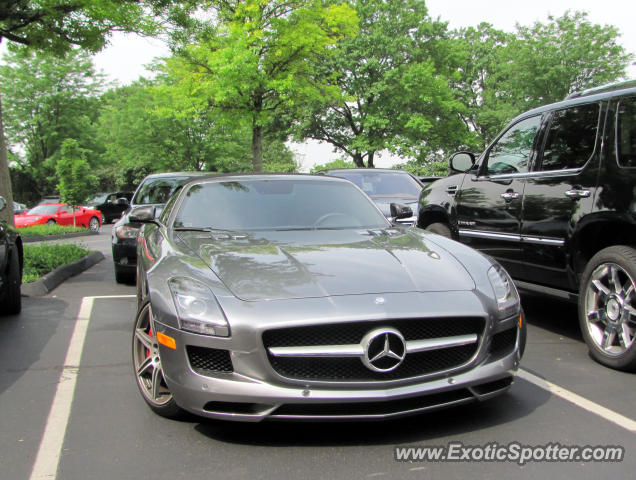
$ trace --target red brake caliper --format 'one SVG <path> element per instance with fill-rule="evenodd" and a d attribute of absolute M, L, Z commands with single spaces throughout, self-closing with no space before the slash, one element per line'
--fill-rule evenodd
<path fill-rule="evenodd" d="M 146 358 L 150 357 L 151 352 L 150 349 L 147 349 L 146 356 Z M 149 332 L 148 333 L 150 337 L 153 337 L 153 334 L 151 328 L 149 328 Z"/>

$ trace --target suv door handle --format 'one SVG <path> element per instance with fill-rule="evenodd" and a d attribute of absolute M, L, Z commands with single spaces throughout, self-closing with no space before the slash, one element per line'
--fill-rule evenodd
<path fill-rule="evenodd" d="M 520 195 L 516 192 L 512 191 L 508 191 L 499 195 L 507 202 L 509 202 L 515 199 L 518 199 Z"/>
<path fill-rule="evenodd" d="M 589 191 L 591 190 L 574 189 L 570 189 L 572 190 L 569 190 L 564 193 L 566 197 L 573 199 L 586 198 L 590 197 L 591 192 Z"/>

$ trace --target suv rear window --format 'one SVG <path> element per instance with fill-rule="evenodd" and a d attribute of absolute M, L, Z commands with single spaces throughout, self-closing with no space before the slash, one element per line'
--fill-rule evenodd
<path fill-rule="evenodd" d="M 618 110 L 617 131 L 618 161 L 619 165 L 623 167 L 636 167 L 636 97 L 627 97 L 620 101 Z"/>
<path fill-rule="evenodd" d="M 594 152 L 599 118 L 599 104 L 586 104 L 554 112 L 548 129 L 541 165 L 541 170 L 560 170 L 581 168 L 585 165 Z"/>

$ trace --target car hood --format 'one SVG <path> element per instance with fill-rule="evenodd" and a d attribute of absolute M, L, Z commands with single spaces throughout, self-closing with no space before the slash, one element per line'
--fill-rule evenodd
<path fill-rule="evenodd" d="M 34 215 L 21 214 L 17 215 L 14 215 L 14 223 L 16 227 L 25 225 L 33 222 L 35 219 L 47 216 L 51 216 L 50 215 L 38 214 Z"/>
<path fill-rule="evenodd" d="M 371 231 L 365 230 L 332 230 L 225 234 L 184 232 L 178 233 L 183 242 L 205 262 L 236 297 L 248 301 L 337 296 L 343 295 L 470 290 L 476 288 L 472 278 L 456 258 L 431 240 L 432 235 L 416 232 L 404 232 L 397 229 Z"/>
<path fill-rule="evenodd" d="M 392 197 L 380 196 L 382 197 L 371 196 L 371 198 L 377 206 L 387 218 L 391 218 L 391 214 L 390 207 L 391 203 L 395 203 L 405 205 L 410 207 L 413 211 L 414 215 L 416 215 L 418 210 L 418 199 L 411 197 Z"/>

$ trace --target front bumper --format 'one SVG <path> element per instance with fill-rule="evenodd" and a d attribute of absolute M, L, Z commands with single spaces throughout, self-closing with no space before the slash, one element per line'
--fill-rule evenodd
<path fill-rule="evenodd" d="M 155 323 L 156 330 L 176 339 L 176 350 L 159 346 L 165 380 L 179 406 L 199 416 L 218 419 L 253 422 L 269 419 L 286 420 L 352 420 L 387 419 L 477 401 L 486 400 L 505 392 L 511 385 L 525 345 L 525 324 L 519 327 L 517 318 L 512 318 L 500 324 L 480 345 L 478 353 L 470 363 L 460 368 L 424 376 L 393 381 L 356 382 L 320 382 L 291 380 L 271 375 L 271 366 L 263 360 L 262 352 L 250 352 L 228 349 L 232 367 L 228 372 L 200 374 L 194 370 L 185 345 L 192 345 L 202 349 L 205 344 L 230 345 L 232 340 L 204 337 Z M 510 332 L 511 343 L 503 350 L 491 340 L 497 332 Z"/>
<path fill-rule="evenodd" d="M 112 243 L 112 253 L 115 266 L 121 269 L 129 270 L 132 272 L 136 271 L 137 257 L 137 241 L 134 237 L 133 239 L 117 239 L 117 241 Z"/>

